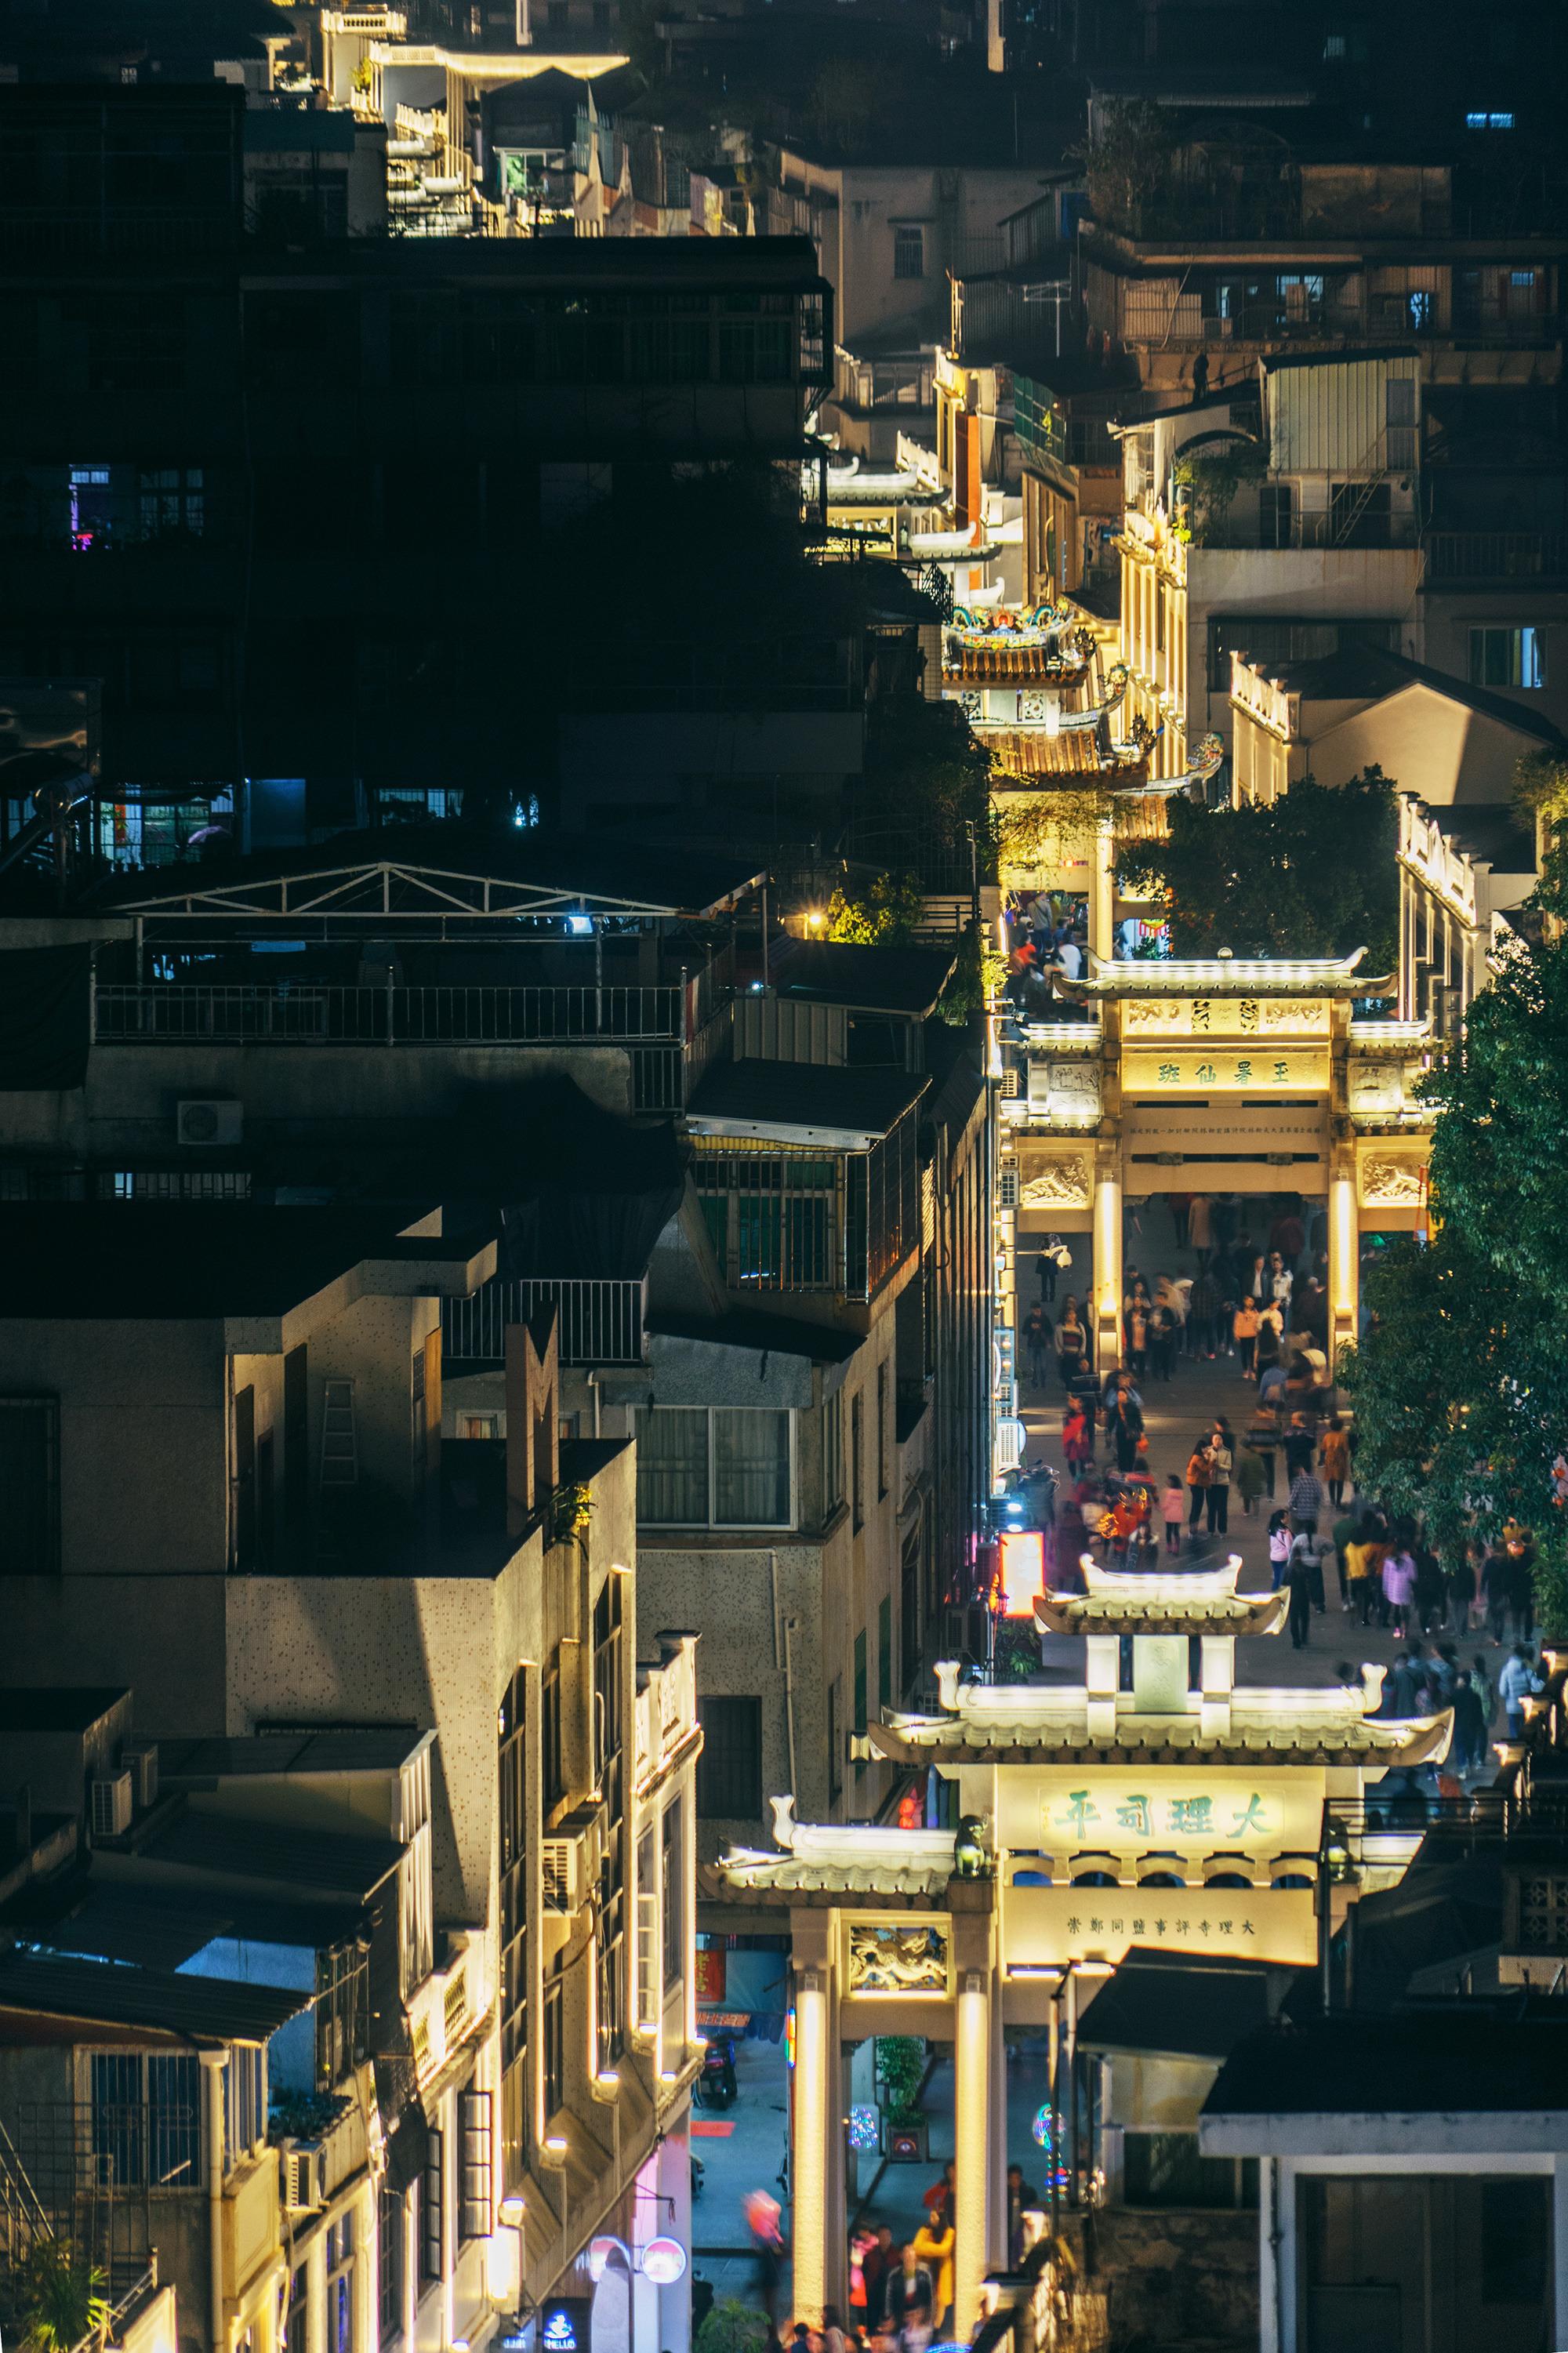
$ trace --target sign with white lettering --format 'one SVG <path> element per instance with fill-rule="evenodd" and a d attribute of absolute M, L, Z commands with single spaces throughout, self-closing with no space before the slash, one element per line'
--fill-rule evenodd
<path fill-rule="evenodd" d="M 1229 1045 L 1197 1048 L 1130 1049 L 1123 1053 L 1121 1072 L 1123 1093 L 1154 1095 L 1175 1092 L 1215 1093 L 1327 1092 L 1329 1085 L 1328 1054 L 1323 1050 L 1277 1048 L 1270 1042 L 1255 1048 Z"/>

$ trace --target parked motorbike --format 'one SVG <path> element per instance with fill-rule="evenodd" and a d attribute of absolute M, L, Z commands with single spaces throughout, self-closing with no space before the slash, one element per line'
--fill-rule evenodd
<path fill-rule="evenodd" d="M 734 2039 L 727 2032 L 707 2037 L 702 2070 L 694 2089 L 694 2095 L 699 2105 L 721 2110 L 733 2104 L 738 2093 Z"/>

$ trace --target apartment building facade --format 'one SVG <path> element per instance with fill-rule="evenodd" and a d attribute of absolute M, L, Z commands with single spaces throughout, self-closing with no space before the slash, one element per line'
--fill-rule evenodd
<path fill-rule="evenodd" d="M 637 1647 L 633 1454 L 625 1441 L 561 1447 L 555 1345 L 513 1327 L 508 1340 L 509 1439 L 442 1444 L 440 1292 L 470 1291 L 494 1269 L 494 1246 L 390 1233 L 330 1211 L 64 1205 L 7 1213 L 17 1260 L 72 1269 L 76 1291 L 14 1288 L 1 1345 L 14 1514 L 7 1581 L 30 1674 L 136 1672 L 140 1731 L 212 1744 L 183 1767 L 191 1820 L 136 1840 L 135 1872 L 163 1885 L 191 1861 L 276 1897 L 315 1866 L 331 1893 L 368 1905 L 390 1872 L 416 1890 L 395 1907 L 404 1951 L 381 2024 L 375 2093 L 388 2156 L 331 2244 L 363 2249 L 356 2353 L 384 2341 L 430 2353 L 598 2286 L 586 2248 L 607 2230 L 630 2250 L 631 2337 L 641 2353 L 685 2341 L 689 2289 L 644 2276 L 637 2260 L 656 2216 L 686 2216 L 685 2111 L 699 2055 L 689 1975 L 697 1729 L 692 1636 Z M 379 1725 L 415 1727 L 413 1763 L 386 1792 L 369 1883 L 333 1876 L 321 1854 L 356 1740 Z M 301 1772 L 263 1810 L 260 1752 L 306 1731 L 349 1740 L 316 1802 Z M 261 2249 L 280 2191 L 261 2071 L 246 2148 L 265 2177 L 245 2243 Z M 297 1959 L 284 1983 L 319 1989 L 320 1968 Z M 251 2040 L 269 2049 L 300 2002 Z M 223 2344 L 236 2353 L 245 2314 L 231 2311 Z M 262 1811 L 284 1849 L 268 1865 Z M 363 2100 L 344 2131 L 369 2134 Z"/>

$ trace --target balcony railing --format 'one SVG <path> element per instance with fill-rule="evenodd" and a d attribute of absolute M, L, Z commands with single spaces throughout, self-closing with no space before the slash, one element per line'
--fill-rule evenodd
<path fill-rule="evenodd" d="M 1424 539 L 1428 582 L 1552 577 L 1568 574 L 1568 533 L 1437 532 L 1427 532 Z"/>
<path fill-rule="evenodd" d="M 449 1299 L 443 1303 L 443 1356 L 447 1367 L 503 1360 L 505 1330 L 508 1324 L 526 1323 L 552 1306 L 557 1312 L 559 1361 L 566 1366 L 636 1366 L 644 1360 L 645 1284 L 641 1280 L 558 1278 L 507 1279 L 497 1276 L 467 1299 Z"/>
<path fill-rule="evenodd" d="M 100 986 L 95 991 L 95 1042 L 404 1045 L 652 1040 L 679 1043 L 683 1036 L 681 991 L 674 987 L 374 987 L 279 984 L 273 987 L 169 984 L 141 987 Z"/>

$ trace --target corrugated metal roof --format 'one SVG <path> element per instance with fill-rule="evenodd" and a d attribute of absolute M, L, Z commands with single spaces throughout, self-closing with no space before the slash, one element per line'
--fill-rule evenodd
<path fill-rule="evenodd" d="M 399 1865 L 402 1851 L 393 1840 L 346 1837 L 297 1826 L 280 1826 L 239 1816 L 191 1809 L 140 1850 L 147 1859 L 188 1869 L 363 1900 Z"/>
<path fill-rule="evenodd" d="M 264 2042 L 290 2019 L 310 2009 L 314 1996 L 305 1991 L 97 1962 L 13 1955 L 0 1958 L 0 2010 L 11 2009 L 105 2024 L 150 2026 L 198 2039 Z"/>
<path fill-rule="evenodd" d="M 411 1725 L 310 1733 L 265 1733 L 239 1738 L 160 1739 L 159 1769 L 161 1786 L 229 1778 L 289 1775 L 337 1775 L 396 1771 L 418 1752 L 429 1737 Z"/>
<path fill-rule="evenodd" d="M 323 1949 L 353 1937 L 363 1917 L 360 1908 L 329 1901 L 315 1905 L 294 1904 L 264 1896 L 186 1894 L 167 1887 L 92 1880 L 64 1896 L 45 1887 L 29 1903 L 20 1899 L 6 1907 L 0 1931 L 26 1946 L 38 1945 L 59 1956 L 89 1956 L 154 1969 L 177 1970 L 217 1938 Z"/>
<path fill-rule="evenodd" d="M 694 1094 L 689 1109 L 692 1118 L 721 1132 L 723 1121 L 733 1119 L 739 1125 L 823 1131 L 856 1131 L 884 1137 L 926 1090 L 925 1076 L 892 1070 L 849 1068 L 745 1060 L 711 1068 Z"/>

